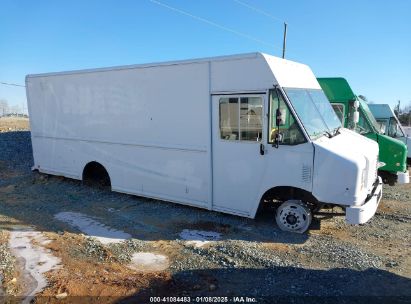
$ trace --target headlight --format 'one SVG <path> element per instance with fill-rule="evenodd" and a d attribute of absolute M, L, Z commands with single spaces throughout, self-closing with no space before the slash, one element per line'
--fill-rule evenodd
<path fill-rule="evenodd" d="M 381 162 L 377 162 L 377 169 L 385 166 L 386 164 L 387 163 Z"/>

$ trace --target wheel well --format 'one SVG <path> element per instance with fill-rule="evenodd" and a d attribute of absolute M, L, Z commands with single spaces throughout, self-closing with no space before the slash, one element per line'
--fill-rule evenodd
<path fill-rule="evenodd" d="M 305 190 L 299 188 L 286 186 L 277 186 L 279 187 L 274 187 L 266 191 L 262 197 L 259 205 L 258 212 L 261 212 L 262 209 L 268 205 L 273 205 L 273 203 L 277 203 L 274 205 L 278 205 L 283 202 L 291 199 L 300 200 L 307 203 L 313 207 L 313 208 L 321 205 L 319 201 L 309 192 Z"/>
<path fill-rule="evenodd" d="M 313 203 L 318 203 L 318 200 L 309 192 L 300 188 L 284 186 L 278 186 L 280 187 L 275 187 L 270 189 L 266 191 L 262 198 L 262 200 L 272 200 L 283 201 L 291 199 L 298 199 L 306 202 Z"/>
<path fill-rule="evenodd" d="M 94 161 L 87 163 L 83 170 L 82 179 L 86 184 L 95 185 L 106 187 L 110 187 L 111 189 L 111 180 L 109 175 L 107 171 L 104 166 L 99 163 L 95 161 Z"/>

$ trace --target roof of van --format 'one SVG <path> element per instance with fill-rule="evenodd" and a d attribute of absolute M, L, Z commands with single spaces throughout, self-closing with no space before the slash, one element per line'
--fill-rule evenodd
<path fill-rule="evenodd" d="M 326 78 L 317 78 L 318 81 L 322 89 L 326 95 L 330 102 L 342 101 L 349 101 L 356 100 L 357 96 L 353 92 L 346 79 L 341 77 L 330 77 Z"/>
<path fill-rule="evenodd" d="M 92 69 L 78 70 L 62 72 L 26 75 L 26 84 L 30 78 L 42 77 L 72 75 L 82 75 L 90 73 L 96 73 L 112 71 L 119 71 L 148 68 L 166 67 L 183 65 L 211 63 L 211 70 L 216 73 L 211 79 L 213 92 L 219 91 L 248 90 L 260 90 L 270 88 L 274 85 L 278 84 L 284 87 L 291 87 L 321 89 L 312 71 L 307 65 L 258 52 L 242 54 L 175 61 L 131 65 Z"/>
<path fill-rule="evenodd" d="M 394 117 L 396 116 L 390 105 L 386 104 L 369 104 L 369 107 L 375 118 L 387 118 Z"/>
<path fill-rule="evenodd" d="M 118 70 L 140 68 L 163 66 L 177 65 L 194 63 L 198 63 L 212 61 L 225 61 L 241 59 L 248 59 L 255 58 L 259 56 L 270 56 L 263 53 L 257 52 L 248 53 L 212 57 L 196 58 L 184 60 L 157 62 L 116 66 L 97 68 L 87 69 L 73 70 L 56 72 L 33 74 L 28 74 L 25 78 L 35 77 L 39 77 L 70 74 L 85 73 L 99 72 L 106 71 Z"/>

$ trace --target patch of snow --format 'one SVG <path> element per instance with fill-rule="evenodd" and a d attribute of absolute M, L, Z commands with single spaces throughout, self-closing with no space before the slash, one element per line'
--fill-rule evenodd
<path fill-rule="evenodd" d="M 169 267 L 169 261 L 167 257 L 163 255 L 156 254 L 148 252 L 140 252 L 132 255 L 131 262 L 129 265 L 129 268 L 139 271 L 145 272 L 160 271 L 164 270 Z"/>
<path fill-rule="evenodd" d="M 75 212 L 61 212 L 54 215 L 55 218 L 72 226 L 78 229 L 87 235 L 95 238 L 103 244 L 119 243 L 131 238 L 131 235 L 123 231 L 114 229 L 101 223 L 94 219 L 84 214 Z"/>
<path fill-rule="evenodd" d="M 9 246 L 13 255 L 15 256 L 17 260 L 21 260 L 24 266 L 24 270 L 22 274 L 23 280 L 27 284 L 25 287 L 25 299 L 22 303 L 29 303 L 34 295 L 44 289 L 47 285 L 47 281 L 43 273 L 60 268 L 61 260 L 51 254 L 44 248 L 36 244 L 45 244 L 49 242 L 41 232 L 25 227 L 27 228 L 19 228 L 11 231 L 10 233 Z"/>
<path fill-rule="evenodd" d="M 195 247 L 201 247 L 210 242 L 211 241 L 215 241 L 221 239 L 221 234 L 216 232 L 210 231 L 206 231 L 194 230 L 184 229 L 179 235 L 181 239 L 186 240 L 187 240 L 186 244 L 188 245 L 192 245 Z"/>

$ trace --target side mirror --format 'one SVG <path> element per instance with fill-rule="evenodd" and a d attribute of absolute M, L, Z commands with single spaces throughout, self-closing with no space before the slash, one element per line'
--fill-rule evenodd
<path fill-rule="evenodd" d="M 279 144 L 280 143 L 283 141 L 283 134 L 281 133 L 277 133 L 276 136 L 276 140 Z"/>
<path fill-rule="evenodd" d="M 353 121 L 356 125 L 359 121 L 359 113 L 356 109 L 356 111 L 354 111 L 353 116 Z"/>
<path fill-rule="evenodd" d="M 283 134 L 278 132 L 275 133 L 275 134 L 273 146 L 276 148 L 279 148 L 279 144 L 283 141 Z"/>

